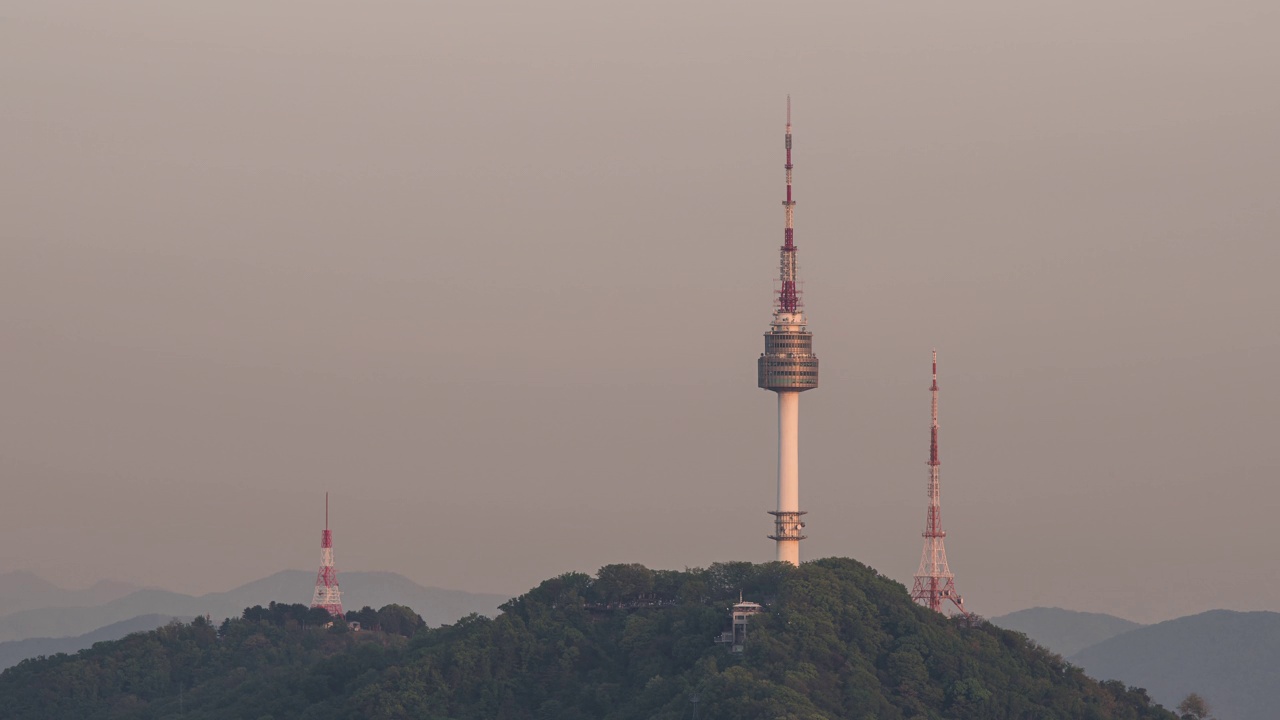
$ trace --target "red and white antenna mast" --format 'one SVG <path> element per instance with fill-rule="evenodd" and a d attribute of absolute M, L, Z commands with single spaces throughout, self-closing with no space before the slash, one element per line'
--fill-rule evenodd
<path fill-rule="evenodd" d="M 795 203 L 792 193 L 792 178 L 793 166 L 791 154 L 792 149 L 791 102 L 788 94 L 787 99 L 787 115 L 785 135 L 786 162 L 784 167 L 786 175 L 786 197 L 783 203 L 785 211 L 784 244 L 780 251 L 780 284 L 778 309 L 784 313 L 797 313 L 802 306 L 798 281 L 798 269 L 796 247 L 794 243 L 794 211 Z"/>
<path fill-rule="evenodd" d="M 932 412 L 928 491 L 929 504 L 925 531 L 922 535 L 925 539 L 921 562 L 915 577 L 911 598 L 935 611 L 941 612 L 944 602 L 948 601 L 954 604 L 961 614 L 968 615 L 961 598 L 954 587 L 954 578 L 947 561 L 944 544 L 945 532 L 942 526 L 940 507 L 940 467 L 938 437 L 938 390 L 936 349 L 933 353 Z"/>
<path fill-rule="evenodd" d="M 332 535 L 328 525 L 328 493 L 325 494 L 325 528 L 322 533 L 322 549 L 321 564 L 318 572 L 311 604 L 312 608 L 320 607 L 325 609 L 333 615 L 341 617 L 343 613 L 343 608 L 341 600 L 341 593 L 334 564 Z"/>

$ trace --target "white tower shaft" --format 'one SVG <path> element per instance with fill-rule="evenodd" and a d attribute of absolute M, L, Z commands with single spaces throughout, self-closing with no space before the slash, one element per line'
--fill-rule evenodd
<path fill-rule="evenodd" d="M 800 392 L 778 392 L 778 482 L 777 515 L 781 527 L 785 518 L 793 518 L 799 523 L 799 456 L 798 441 Z M 777 560 L 799 565 L 799 539 L 798 530 L 804 526 L 800 522 L 796 532 L 787 532 L 787 528 L 780 527 L 776 541 Z"/>

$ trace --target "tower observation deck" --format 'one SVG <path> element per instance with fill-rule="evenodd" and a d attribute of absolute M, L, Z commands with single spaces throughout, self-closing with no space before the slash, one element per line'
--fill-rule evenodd
<path fill-rule="evenodd" d="M 797 246 L 794 241 L 794 202 L 792 186 L 792 129 L 788 96 L 785 140 L 786 160 L 786 182 L 784 242 L 780 250 L 779 289 L 770 329 L 765 333 L 765 349 L 758 359 L 758 387 L 777 393 L 779 418 L 778 491 L 777 511 L 769 511 L 775 518 L 775 534 L 768 536 L 777 543 L 777 560 L 799 565 L 799 541 L 805 538 L 802 532 L 805 526 L 798 500 L 798 459 L 799 392 L 818 387 L 818 359 L 812 348 L 812 333 L 807 330 L 798 276 Z"/>

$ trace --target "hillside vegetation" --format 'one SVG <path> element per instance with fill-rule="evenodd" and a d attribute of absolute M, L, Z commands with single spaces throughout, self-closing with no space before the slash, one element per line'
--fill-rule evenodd
<path fill-rule="evenodd" d="M 849 559 L 824 559 L 803 565 L 730 563 L 703 570 L 653 571 L 637 565 L 606 565 L 595 578 L 576 572 L 557 577 L 506 604 L 495 620 L 476 615 L 437 629 L 416 628 L 414 613 L 394 606 L 362 614 L 362 621 L 393 632 L 350 632 L 343 624 L 325 630 L 316 614 L 299 605 L 256 608 L 217 627 L 199 620 L 95 646 L 76 655 L 26 661 L 0 674 L 0 705 L 10 718 L 162 718 L 274 720 L 292 719 L 635 720 L 692 718 L 711 720 L 818 719 L 896 720 L 901 718 L 1114 720 L 1175 718 L 1120 682 L 1099 683 L 1021 636 L 986 623 L 951 620 L 911 603 L 904 587 Z M 745 654 L 735 655 L 711 640 L 728 626 L 727 608 L 741 593 L 766 605 L 766 612 L 753 618 Z"/>

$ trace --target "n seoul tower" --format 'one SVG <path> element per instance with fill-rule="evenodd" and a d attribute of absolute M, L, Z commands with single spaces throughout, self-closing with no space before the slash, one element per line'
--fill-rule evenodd
<path fill-rule="evenodd" d="M 764 334 L 765 350 L 758 359 L 758 387 L 777 393 L 778 403 L 778 484 L 777 509 L 769 513 L 775 516 L 775 533 L 767 537 L 776 541 L 777 560 L 799 565 L 799 541 L 804 539 L 802 515 L 807 514 L 799 509 L 799 460 L 798 441 L 800 392 L 818 387 L 818 359 L 812 350 L 812 333 L 807 331 L 798 279 L 797 247 L 794 242 L 794 202 L 792 190 L 792 145 L 790 99 L 788 95 L 785 141 L 786 157 L 786 182 L 784 242 L 780 251 L 780 287 L 770 329 Z"/>

